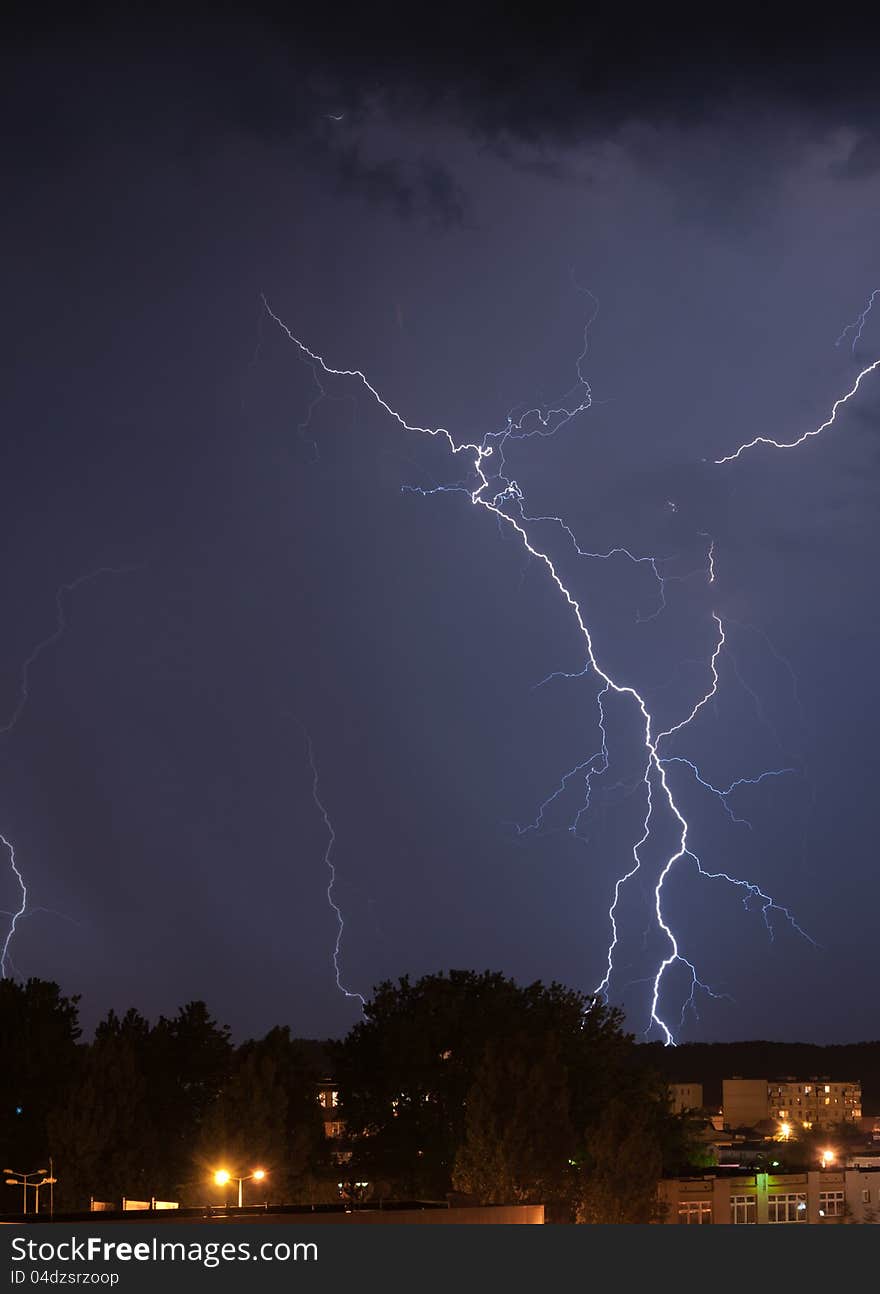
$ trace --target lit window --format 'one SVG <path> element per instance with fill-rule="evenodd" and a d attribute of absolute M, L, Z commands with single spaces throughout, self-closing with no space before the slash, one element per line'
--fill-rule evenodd
<path fill-rule="evenodd" d="M 756 1198 L 752 1195 L 733 1195 L 731 1199 L 731 1224 L 756 1224 Z"/>
<path fill-rule="evenodd" d="M 871 1196 L 870 1189 L 862 1189 L 862 1202 L 870 1205 Z"/>
<path fill-rule="evenodd" d="M 820 1208 L 819 1207 L 820 1216 L 842 1216 L 844 1212 L 844 1193 L 841 1189 L 840 1191 L 832 1191 L 820 1192 L 819 1200 Z"/>
<path fill-rule="evenodd" d="M 829 1093 L 831 1090 L 830 1085 L 826 1084 L 824 1088 L 825 1093 Z"/>
<path fill-rule="evenodd" d="M 710 1201 L 688 1201 L 679 1203 L 678 1210 L 678 1220 L 680 1224 L 697 1225 L 712 1223 L 712 1205 Z"/>
<path fill-rule="evenodd" d="M 783 1194 L 771 1194 L 768 1199 L 768 1223 L 795 1223 L 807 1221 L 806 1202 L 806 1193 L 785 1193 Z"/>

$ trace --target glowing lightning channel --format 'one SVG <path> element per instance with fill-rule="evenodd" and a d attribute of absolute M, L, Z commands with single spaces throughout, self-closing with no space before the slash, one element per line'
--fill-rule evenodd
<path fill-rule="evenodd" d="M 15 876 L 21 891 L 21 901 L 19 909 L 11 914 L 11 922 L 0 953 L 0 978 L 7 979 L 7 962 L 9 958 L 10 946 L 16 932 L 18 921 L 23 918 L 27 910 L 27 887 L 21 872 L 16 863 L 15 853 L 13 844 L 0 833 L 0 842 L 8 850 L 11 869 Z"/>
<path fill-rule="evenodd" d="M 853 354 L 860 338 L 866 321 L 876 298 L 880 293 L 880 289 L 873 290 L 866 306 L 855 322 L 846 326 L 834 344 L 839 347 L 850 331 L 854 332 L 851 348 Z"/>
<path fill-rule="evenodd" d="M 743 444 L 733 453 L 714 461 L 717 466 L 736 460 L 745 451 L 759 444 L 764 444 L 780 449 L 789 449 L 799 446 L 808 439 L 819 435 L 830 427 L 835 422 L 838 410 L 856 394 L 864 378 L 880 368 L 880 357 L 860 372 L 850 390 L 834 402 L 831 414 L 821 425 L 804 433 L 798 438 L 790 442 L 781 442 L 769 437 L 758 436 Z"/>
<path fill-rule="evenodd" d="M 347 997 L 357 999 L 364 1007 L 365 999 L 359 992 L 349 991 L 341 981 L 340 952 L 345 923 L 340 909 L 333 896 L 336 880 L 336 869 L 331 856 L 336 840 L 336 833 L 326 808 L 319 796 L 319 776 L 311 736 L 306 734 L 309 761 L 313 776 L 312 789 L 312 797 L 321 815 L 328 834 L 328 842 L 324 856 L 324 862 L 329 874 L 329 880 L 326 891 L 328 903 L 334 913 L 337 924 L 337 933 L 332 955 L 332 964 L 334 969 L 336 985 L 339 991 Z"/>
<path fill-rule="evenodd" d="M 30 671 L 40 656 L 62 638 L 68 626 L 64 608 L 64 598 L 86 583 L 106 574 L 125 574 L 144 569 L 143 564 L 121 567 L 101 567 L 86 573 L 58 587 L 55 594 L 56 626 L 52 632 L 36 644 L 24 661 L 20 670 L 18 698 L 7 720 L 0 725 L 0 736 L 9 734 L 16 726 L 29 700 Z M 6 978 L 11 944 L 17 929 L 18 921 L 27 914 L 27 889 L 22 873 L 16 862 L 13 845 L 0 834 L 0 840 L 9 852 L 11 869 L 21 890 L 21 908 L 14 913 L 0 953 L 0 978 Z"/>
<path fill-rule="evenodd" d="M 516 533 L 524 548 L 544 568 L 572 613 L 585 645 L 586 663 L 582 673 L 594 672 L 603 684 L 599 694 L 600 725 L 605 753 L 603 697 L 610 692 L 632 700 L 644 726 L 645 767 L 642 780 L 646 788 L 647 806 L 643 835 L 633 848 L 633 866 L 616 882 L 609 917 L 612 933 L 606 974 L 593 997 L 606 995 L 613 969 L 613 954 L 618 942 L 617 908 L 622 888 L 641 868 L 641 851 L 650 838 L 655 793 L 658 789 L 678 826 L 678 844 L 662 868 L 653 894 L 657 925 L 671 949 L 654 974 L 649 1026 L 658 1026 L 667 1045 L 674 1043 L 673 1034 L 659 1013 L 659 999 L 665 974 L 675 963 L 687 967 L 691 978 L 690 1003 L 697 989 L 712 993 L 699 979 L 695 967 L 680 951 L 678 941 L 663 916 L 662 893 L 664 882 L 676 864 L 686 856 L 698 861 L 688 846 L 688 825 L 673 796 L 658 744 L 686 727 L 718 690 L 717 662 L 725 640 L 722 620 L 713 614 L 718 630 L 718 640 L 710 662 L 711 684 L 686 719 L 655 735 L 652 717 L 642 696 L 633 686 L 617 682 L 599 663 L 581 605 L 562 580 L 551 557 L 532 542 L 525 527 L 531 522 L 522 509 L 523 495 L 516 482 L 504 476 L 503 445 L 510 436 L 551 435 L 590 405 L 592 395 L 579 367 L 587 345 L 578 360 L 578 381 L 585 394 L 573 408 L 566 406 L 545 411 L 532 409 L 515 423 L 510 417 L 504 430 L 486 435 L 482 443 L 456 442 L 448 429 L 408 423 L 384 398 L 360 369 L 334 369 L 320 355 L 306 346 L 273 311 L 263 295 L 266 312 L 306 359 L 328 375 L 355 378 L 402 429 L 445 439 L 453 455 L 472 453 L 475 484 L 469 489 L 461 484 L 452 489 L 468 491 L 471 503 L 493 514 L 502 528 L 507 527 Z M 572 772 L 588 770 L 586 779 L 588 804 L 590 779 L 605 768 L 593 768 L 595 755 Z M 724 874 L 703 873 L 757 893 L 761 893 L 752 884 Z M 487 461 L 497 449 L 489 440 L 496 440 L 500 466 L 490 475 Z M 327 894 L 340 922 L 337 951 L 343 922 L 331 894 L 334 872 Z M 331 836 L 328 855 L 333 843 L 332 827 L 316 795 Z M 526 429 L 523 421 L 534 416 L 539 426 Z M 537 822 L 541 819 L 554 794 L 542 805 Z M 503 510 L 512 502 L 518 513 Z M 575 538 L 563 521 L 554 518 L 561 525 Z"/>

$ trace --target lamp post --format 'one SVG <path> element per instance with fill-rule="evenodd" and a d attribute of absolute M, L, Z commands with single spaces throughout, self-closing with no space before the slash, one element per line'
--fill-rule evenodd
<path fill-rule="evenodd" d="M 244 1181 L 249 1180 L 260 1181 L 264 1180 L 267 1174 L 263 1169 L 256 1169 L 250 1174 L 240 1177 L 233 1176 L 226 1169 L 220 1169 L 215 1172 L 214 1177 L 214 1183 L 219 1186 L 225 1186 L 231 1181 L 237 1182 L 238 1188 L 238 1207 L 242 1208 L 242 1185 Z"/>
<path fill-rule="evenodd" d="M 30 1183 L 30 1178 L 46 1177 L 47 1170 L 43 1168 L 27 1174 L 21 1173 L 8 1168 L 3 1170 L 6 1178 L 6 1184 L 12 1186 L 23 1186 L 23 1214 L 27 1215 L 27 1188 Z"/>
<path fill-rule="evenodd" d="M 50 1191 L 50 1201 L 52 1194 L 52 1189 L 57 1180 L 51 1173 L 34 1183 L 35 1199 L 35 1213 L 39 1213 L 39 1192 L 41 1187 L 49 1185 Z M 50 1202 L 50 1217 L 54 1211 Z"/>

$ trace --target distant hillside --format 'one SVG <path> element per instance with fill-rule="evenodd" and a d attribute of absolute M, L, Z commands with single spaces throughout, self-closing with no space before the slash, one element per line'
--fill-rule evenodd
<path fill-rule="evenodd" d="M 667 1047 L 659 1043 L 641 1044 L 645 1057 L 671 1082 L 702 1082 L 704 1089 L 704 1101 L 708 1107 L 720 1106 L 722 1097 L 722 1079 L 737 1076 L 745 1078 L 798 1078 L 827 1077 L 830 1081 L 860 1080 L 862 1085 L 863 1114 L 880 1116 L 880 1041 L 824 1046 L 805 1043 L 786 1043 L 756 1040 L 731 1043 L 691 1043 Z"/>

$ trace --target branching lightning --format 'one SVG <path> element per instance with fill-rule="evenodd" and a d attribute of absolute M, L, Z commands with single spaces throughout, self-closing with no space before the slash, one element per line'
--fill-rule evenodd
<path fill-rule="evenodd" d="M 853 332 L 851 347 L 853 354 L 860 338 L 868 316 L 876 298 L 880 293 L 880 289 L 876 289 L 872 292 L 865 308 L 857 318 L 855 322 L 848 325 L 842 331 L 835 344 L 839 347 L 849 332 Z"/>
<path fill-rule="evenodd" d="M 16 862 L 14 845 L 0 833 L 0 842 L 9 854 L 10 867 L 20 888 L 20 907 L 11 914 L 11 921 L 0 954 L 0 976 L 5 979 L 7 975 L 7 966 L 11 944 L 15 934 L 19 920 L 23 918 L 27 910 L 27 887 L 23 876 Z"/>
<path fill-rule="evenodd" d="M 332 961 L 337 989 L 349 999 L 357 999 L 363 1007 L 366 1001 L 360 993 L 347 989 L 341 980 L 340 952 L 345 923 L 341 910 L 334 897 L 337 874 L 332 855 L 336 841 L 336 833 L 326 808 L 319 795 L 319 776 L 311 737 L 306 733 L 309 762 L 313 776 L 312 787 L 312 797 L 321 815 L 328 834 L 328 840 L 323 860 L 329 876 L 326 894 L 328 903 L 334 914 L 337 925 L 337 931 L 332 954 Z"/>
<path fill-rule="evenodd" d="M 584 550 L 563 518 L 527 515 L 522 487 L 506 473 L 505 442 L 536 436 L 552 436 L 591 406 L 592 394 L 581 367 L 586 351 L 589 320 L 584 332 L 584 346 L 576 362 L 577 382 L 568 398 L 546 408 L 530 408 L 516 420 L 511 413 L 500 430 L 487 433 L 480 442 L 456 440 L 447 428 L 409 423 L 382 395 L 359 368 L 334 368 L 293 333 L 262 297 L 266 312 L 316 374 L 356 380 L 401 429 L 444 440 L 454 458 L 464 454 L 470 461 L 469 478 L 454 485 L 425 489 L 410 487 L 420 494 L 466 492 L 472 505 L 492 514 L 501 530 L 514 534 L 527 554 L 542 567 L 574 619 L 584 645 L 585 664 L 578 673 L 556 673 L 544 678 L 596 676 L 599 749 L 564 775 L 553 793 L 542 802 L 532 823 L 517 829 L 520 835 L 540 830 L 548 807 L 579 777 L 585 789 L 570 828 L 573 833 L 589 806 L 593 781 L 608 770 L 606 702 L 612 694 L 630 702 L 642 734 L 645 815 L 640 837 L 633 846 L 630 866 L 616 881 L 608 914 L 611 933 L 605 975 L 594 991 L 594 998 L 607 998 L 615 968 L 615 954 L 619 941 L 618 910 L 623 888 L 642 870 L 644 851 L 651 841 L 660 808 L 674 825 L 676 843 L 660 869 L 653 897 L 654 922 L 668 949 L 651 977 L 651 1007 L 646 1033 L 655 1027 L 668 1045 L 675 1039 L 660 1010 L 665 976 L 674 965 L 684 968 L 690 985 L 681 1013 L 694 1006 L 697 991 L 722 997 L 701 981 L 693 963 L 684 955 L 664 909 L 664 883 L 679 863 L 688 858 L 705 879 L 720 880 L 745 891 L 745 903 L 756 900 L 772 935 L 769 914 L 776 909 L 800 932 L 794 918 L 754 883 L 722 872 L 707 871 L 689 845 L 687 820 L 674 795 L 668 776 L 671 765 L 689 768 L 696 782 L 719 797 L 730 815 L 728 798 L 740 785 L 754 785 L 792 770 L 772 770 L 752 778 L 741 778 L 722 790 L 704 779 L 693 761 L 660 751 L 662 745 L 688 728 L 719 689 L 719 660 L 726 642 L 722 618 L 712 613 L 718 636 L 708 665 L 709 677 L 704 691 L 683 719 L 659 731 L 643 696 L 632 684 L 616 680 L 599 660 L 582 605 L 564 581 L 554 560 L 534 536 L 534 531 L 549 524 L 564 532 L 580 557 L 606 561 L 619 556 L 650 568 L 659 587 L 658 615 L 665 605 L 664 579 L 655 557 L 636 555 L 620 546 L 601 553 Z M 337 915 L 339 927 L 333 960 L 339 989 L 351 996 L 339 980 L 338 953 L 343 921 L 332 895 L 334 872 L 328 858 L 335 838 L 322 804 L 314 794 L 331 836 L 326 858 L 332 874 L 327 896 Z M 715 542 L 710 535 L 703 536 L 710 540 L 705 573 L 708 585 L 715 583 Z"/>

